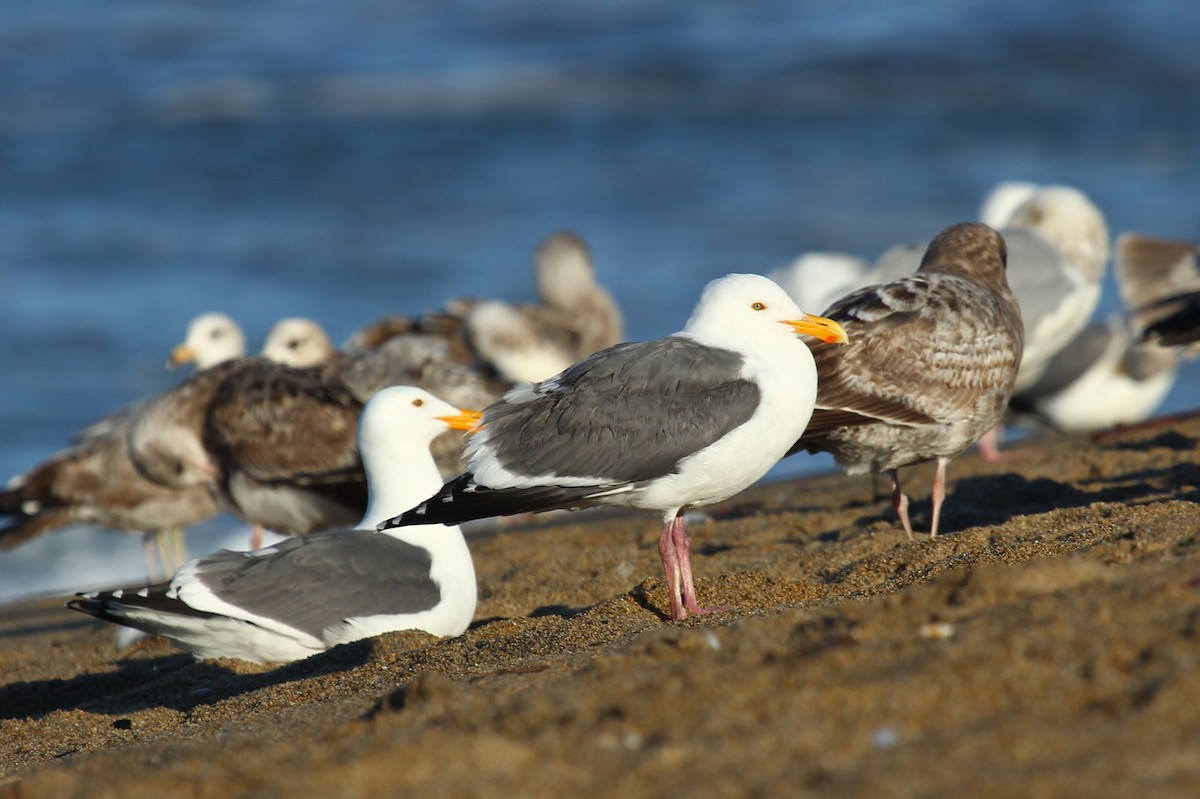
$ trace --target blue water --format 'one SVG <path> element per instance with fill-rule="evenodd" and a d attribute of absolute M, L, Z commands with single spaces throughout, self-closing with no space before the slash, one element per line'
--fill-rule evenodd
<path fill-rule="evenodd" d="M 426 310 L 462 294 L 530 298 L 530 253 L 541 237 L 559 227 L 574 227 L 589 239 L 601 274 L 623 306 L 630 338 L 657 337 L 681 326 L 705 281 L 731 271 L 767 271 L 806 249 L 838 249 L 873 256 L 895 241 L 927 238 L 945 225 L 974 217 L 985 191 L 1002 179 L 1066 183 L 1084 189 L 1106 213 L 1112 230 L 1200 237 L 1200 19 L 1191 0 L 1018 0 L 979 2 L 822 1 L 537 3 L 522 1 L 170 3 L 0 0 L 0 280 L 5 300 L 0 322 L 0 480 L 48 456 L 81 426 L 111 409 L 176 382 L 161 366 L 190 316 L 221 309 L 243 322 L 255 347 L 270 324 L 285 315 L 316 317 L 339 340 L 378 315 Z M 138 538 L 78 529 L 0 555 L 0 600 L 36 591 L 75 589 L 140 577 L 144 570 Z M 1200 376 L 1189 363 L 1163 410 L 1196 406 Z M 210 549 L 234 524 L 225 518 L 189 537 L 192 555 Z M 796 458 L 789 473 L 829 467 L 827 460 Z M 1110 280 L 1102 311 L 1119 306 Z"/>

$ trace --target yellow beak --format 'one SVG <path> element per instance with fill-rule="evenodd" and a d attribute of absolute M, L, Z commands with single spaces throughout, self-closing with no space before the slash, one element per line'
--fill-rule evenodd
<path fill-rule="evenodd" d="M 473 432 L 477 430 L 481 425 L 483 413 L 479 411 L 460 409 L 459 414 L 436 417 L 442 421 L 451 429 Z"/>
<path fill-rule="evenodd" d="M 185 344 L 180 344 L 173 349 L 168 360 L 168 368 L 175 368 L 187 363 L 191 362 L 195 359 L 196 355 L 195 351 L 189 346 Z"/>
<path fill-rule="evenodd" d="M 844 329 L 837 321 L 824 317 L 814 315 L 804 314 L 803 318 L 798 320 L 785 320 L 784 323 L 790 326 L 798 333 L 815 337 L 826 343 L 837 343 L 844 344 L 848 343 L 848 336 Z"/>

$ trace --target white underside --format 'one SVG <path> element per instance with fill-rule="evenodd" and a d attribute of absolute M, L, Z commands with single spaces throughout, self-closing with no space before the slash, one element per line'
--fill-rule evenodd
<path fill-rule="evenodd" d="M 677 473 L 657 477 L 640 486 L 619 486 L 601 503 L 662 511 L 672 517 L 681 507 L 699 507 L 726 499 L 760 479 L 779 461 L 808 425 L 816 395 L 816 369 L 806 344 L 796 338 L 784 341 L 767 358 L 748 356 L 742 375 L 758 382 L 762 398 L 752 418 L 710 445 L 681 461 Z M 487 427 L 467 446 L 476 483 L 493 489 L 533 487 L 551 485 L 583 487 L 608 483 L 597 475 L 529 475 L 512 472 L 501 464 L 490 448 Z M 511 390 L 506 401 L 519 402 L 534 396 L 527 386 Z M 785 368 L 767 368 L 766 362 L 785 364 Z"/>
<path fill-rule="evenodd" d="M 134 606 L 120 605 L 110 609 L 142 629 L 174 639 L 179 647 L 201 658 L 224 657 L 238 658 L 254 662 L 287 662 L 309 656 L 333 646 L 397 630 L 422 630 L 438 636 L 455 636 L 465 631 L 473 618 L 477 597 L 475 574 L 469 551 L 458 527 L 402 528 L 384 533 L 429 550 L 432 556 L 431 579 L 438 585 L 442 598 L 435 607 L 419 613 L 355 616 L 326 628 L 318 639 L 277 619 L 259 615 L 225 601 L 192 576 L 193 563 L 184 567 L 172 582 L 176 598 L 188 606 L 218 616 L 209 618 L 149 611 Z M 269 557 L 273 548 L 267 547 L 250 557 Z"/>
<path fill-rule="evenodd" d="M 1069 432 L 1079 432 L 1106 429 L 1119 424 L 1133 424 L 1149 418 L 1158 408 L 1173 385 L 1177 372 L 1173 369 L 1166 370 L 1145 380 L 1136 381 L 1127 374 L 1116 371 L 1114 363 L 1104 361 L 1073 383 L 1065 390 L 1038 404 L 1038 409 L 1060 429 Z"/>

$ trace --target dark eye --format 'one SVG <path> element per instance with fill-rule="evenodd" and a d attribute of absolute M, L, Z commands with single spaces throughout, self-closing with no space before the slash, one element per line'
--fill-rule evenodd
<path fill-rule="evenodd" d="M 292 339 L 287 342 L 287 347 L 294 350 L 298 348 L 301 343 L 299 339 Z"/>
<path fill-rule="evenodd" d="M 412 401 L 412 406 L 418 408 L 424 406 L 424 402 L 422 398 L 417 398 Z"/>
<path fill-rule="evenodd" d="M 224 330 L 220 329 L 214 329 L 211 333 L 210 337 L 214 339 L 221 338 L 224 334 Z"/>
<path fill-rule="evenodd" d="M 756 311 L 761 311 L 766 310 L 767 307 L 765 303 L 760 301 L 752 303 L 751 308 Z"/>

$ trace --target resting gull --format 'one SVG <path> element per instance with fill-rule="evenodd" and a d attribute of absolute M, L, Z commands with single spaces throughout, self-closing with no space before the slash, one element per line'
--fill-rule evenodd
<path fill-rule="evenodd" d="M 684 528 L 683 510 L 722 501 L 765 475 L 805 427 L 816 392 L 816 375 L 809 349 L 796 333 L 814 335 L 826 341 L 845 341 L 845 334 L 838 324 L 802 313 L 779 286 L 759 275 L 731 275 L 709 283 L 684 330 L 663 339 L 612 346 L 539 383 L 519 385 L 484 412 L 482 428 L 468 443 L 469 469 L 428 500 L 382 525 L 383 529 L 413 524 L 454 523 L 489 516 L 611 504 L 660 511 L 664 522 L 659 548 L 668 587 L 673 620 L 705 612 L 696 601 L 690 561 L 690 540 Z"/>
<path fill-rule="evenodd" d="M 609 293 L 597 283 L 592 258 L 585 242 L 577 233 L 561 231 L 548 236 L 535 253 L 535 278 L 539 303 L 531 306 L 515 306 L 496 300 L 472 302 L 461 301 L 468 339 L 481 360 L 493 368 L 500 377 L 510 382 L 534 382 L 554 375 L 579 360 L 620 341 L 623 334 L 623 323 L 619 309 Z"/>
<path fill-rule="evenodd" d="M 1125 315 L 1113 314 L 1088 326 L 1048 363 L 1040 379 L 1010 401 L 1010 409 L 1019 417 L 1031 417 L 1061 432 L 1085 432 L 1141 422 L 1152 416 L 1175 383 L 1180 359 L 1178 351 L 1135 340 Z"/>
<path fill-rule="evenodd" d="M 258 662 L 289 662 L 332 647 L 395 630 L 416 629 L 440 636 L 461 635 L 473 617 L 477 593 L 473 563 L 460 529 L 375 531 L 375 525 L 434 492 L 441 482 L 427 446 L 444 429 L 470 430 L 478 421 L 479 414 L 460 410 L 415 387 L 392 387 L 378 393 L 364 409 L 357 434 L 370 484 L 370 505 L 355 529 L 329 531 L 286 540 L 265 549 L 244 553 L 225 550 L 188 562 L 169 583 L 77 595 L 67 606 L 118 624 L 171 638 L 179 647 L 201 658 L 228 657 Z"/>
<path fill-rule="evenodd" d="M 916 274 L 887 284 L 865 288 L 840 300 L 825 313 L 844 327 L 850 340 L 846 347 L 813 344 L 818 376 L 818 393 L 811 420 L 791 451 L 828 451 L 849 474 L 888 472 L 893 483 L 893 505 L 910 540 L 913 533 L 898 472 L 899 467 L 936 459 L 931 534 L 936 535 L 944 491 L 946 463 L 1000 421 L 1012 392 L 1021 355 L 1023 338 L 1020 310 L 1005 280 L 1005 244 L 999 233 L 979 223 L 964 223 L 944 229 L 931 243 Z"/>
<path fill-rule="evenodd" d="M 153 401 L 150 397 L 120 409 L 89 425 L 75 436 L 71 445 L 11 480 L 0 494 L 0 513 L 7 517 L 0 531 L 0 548 L 10 549 L 42 535 L 76 524 L 93 524 L 117 531 L 139 532 L 143 534 L 148 576 L 169 576 L 185 559 L 182 529 L 214 515 L 219 510 L 205 485 L 167 486 L 148 478 L 133 462 L 127 447 L 127 437 L 136 417 Z M 201 371 L 244 356 L 244 339 L 240 327 L 225 315 L 209 313 L 194 318 L 187 327 L 187 343 L 175 348 L 180 363 L 190 361 Z"/>

